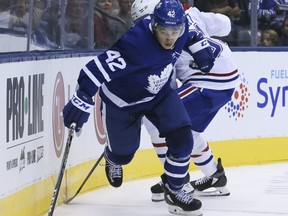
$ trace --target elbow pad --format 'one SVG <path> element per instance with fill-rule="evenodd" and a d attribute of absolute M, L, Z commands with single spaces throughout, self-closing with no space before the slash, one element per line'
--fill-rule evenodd
<path fill-rule="evenodd" d="M 200 70 L 206 74 L 209 72 L 214 65 L 215 58 L 209 43 L 206 39 L 203 39 L 189 46 L 189 51 L 191 52 L 195 62 L 198 66 Z"/>

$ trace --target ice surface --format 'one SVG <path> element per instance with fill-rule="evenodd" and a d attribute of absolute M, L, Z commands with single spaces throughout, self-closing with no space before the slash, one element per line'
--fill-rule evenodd
<path fill-rule="evenodd" d="M 288 215 L 288 163 L 278 163 L 274 164 L 234 167 L 225 169 L 228 180 L 228 185 L 231 195 L 226 197 L 199 197 L 203 204 L 202 211 L 204 216 L 271 216 Z M 164 216 L 173 215 L 168 212 L 167 206 L 165 202 L 155 203 L 151 201 L 150 187 L 154 184 L 158 182 L 161 178 L 152 178 L 129 182 L 124 182 L 120 188 L 113 188 L 111 186 L 78 196 L 69 204 L 57 206 L 54 212 L 54 216 L 117 216 Z M 191 179 L 196 179 L 203 176 L 200 171 L 190 172 Z"/>

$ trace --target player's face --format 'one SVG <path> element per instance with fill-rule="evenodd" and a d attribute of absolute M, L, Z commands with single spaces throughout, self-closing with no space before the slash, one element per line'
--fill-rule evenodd
<path fill-rule="evenodd" d="M 154 30 L 154 31 L 159 42 L 164 49 L 171 49 L 173 48 L 176 41 L 180 36 L 182 32 L 182 28 L 184 27 L 170 28 L 172 27 L 163 27 L 159 25 L 157 25 Z"/>

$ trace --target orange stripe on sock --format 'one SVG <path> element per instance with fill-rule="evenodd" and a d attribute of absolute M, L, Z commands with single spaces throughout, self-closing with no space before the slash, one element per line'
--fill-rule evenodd
<path fill-rule="evenodd" d="M 166 147 L 167 146 L 166 143 L 153 143 L 151 144 L 155 147 Z"/>
<path fill-rule="evenodd" d="M 196 158 L 202 156 L 202 154 L 195 154 L 191 155 L 191 158 Z M 209 146 L 207 142 L 207 145 L 205 149 L 203 150 L 202 151 L 202 152 L 206 152 L 209 151 Z"/>

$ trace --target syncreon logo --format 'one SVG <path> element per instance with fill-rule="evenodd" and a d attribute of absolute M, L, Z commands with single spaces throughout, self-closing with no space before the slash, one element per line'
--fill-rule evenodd
<path fill-rule="evenodd" d="M 233 95 L 231 100 L 225 105 L 225 111 L 226 109 L 229 115 L 229 118 L 234 118 L 236 122 L 239 118 L 243 118 L 244 117 L 244 113 L 248 108 L 248 104 L 250 95 L 249 91 L 248 86 L 247 87 L 248 82 L 244 76 L 243 77 L 243 73 L 240 77 L 241 82 L 238 87 L 236 87 Z"/>

